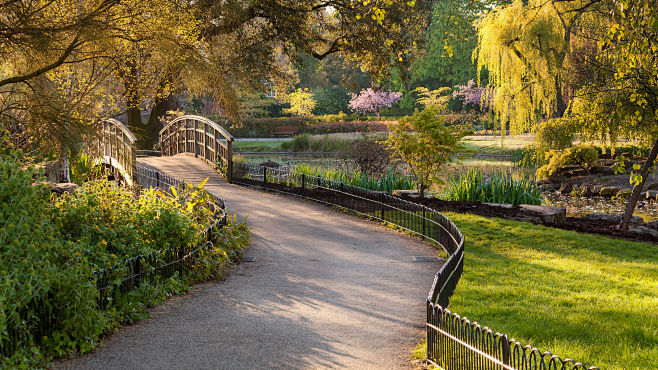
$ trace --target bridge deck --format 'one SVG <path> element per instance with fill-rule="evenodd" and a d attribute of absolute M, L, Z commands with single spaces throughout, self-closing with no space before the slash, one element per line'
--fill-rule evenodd
<path fill-rule="evenodd" d="M 425 299 L 435 273 L 438 269 L 437 263 L 412 263 L 409 258 L 416 255 L 435 256 L 437 251 L 429 245 L 369 222 L 312 202 L 228 184 L 206 164 L 190 156 L 139 158 L 140 162 L 156 167 L 173 176 L 196 184 L 209 177 L 206 188 L 226 200 L 230 211 L 247 218 L 253 229 L 252 245 L 245 255 L 257 258 L 256 262 L 242 264 L 233 269 L 225 281 L 202 284 L 185 296 L 174 297 L 151 311 L 151 318 L 121 329 L 94 352 L 62 365 L 73 368 L 262 368 L 268 367 L 297 368 L 405 368 L 414 366 L 409 358 L 411 350 L 424 337 Z"/>

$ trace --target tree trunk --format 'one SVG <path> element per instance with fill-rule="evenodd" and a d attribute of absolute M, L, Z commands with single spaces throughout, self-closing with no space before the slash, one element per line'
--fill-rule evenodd
<path fill-rule="evenodd" d="M 62 155 L 59 166 L 59 172 L 57 181 L 60 182 L 65 183 L 69 183 L 71 182 L 70 173 L 70 165 L 69 161 L 68 148 L 67 148 Z"/>
<path fill-rule="evenodd" d="M 152 149 L 154 145 L 158 140 L 159 132 L 163 126 L 160 118 L 166 115 L 167 111 L 171 110 L 174 101 L 173 96 L 170 94 L 162 98 L 156 98 L 147 123 L 144 127 L 144 135 L 139 141 L 138 145 L 144 149 Z"/>
<path fill-rule="evenodd" d="M 631 195 L 628 201 L 624 215 L 618 229 L 625 231 L 628 230 L 630 221 L 648 176 L 649 171 L 652 167 L 658 154 L 658 138 L 654 141 L 652 149 L 644 165 L 639 172 L 642 177 L 641 183 L 634 185 Z"/>
<path fill-rule="evenodd" d="M 424 199 L 424 195 L 426 186 L 424 185 L 420 185 L 419 188 L 419 197 L 420 199 Z"/>

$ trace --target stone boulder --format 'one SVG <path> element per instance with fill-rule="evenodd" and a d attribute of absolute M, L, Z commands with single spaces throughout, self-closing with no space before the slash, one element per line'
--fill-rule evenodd
<path fill-rule="evenodd" d="M 51 191 L 57 195 L 61 195 L 65 193 L 71 193 L 77 190 L 80 186 L 74 183 L 59 183 L 55 184 Z"/>
<path fill-rule="evenodd" d="M 619 214 L 592 213 L 582 217 L 582 219 L 597 222 L 601 222 L 601 221 L 609 223 L 620 223 L 623 216 Z M 644 223 L 643 218 L 636 216 L 632 216 L 630 223 L 632 224 L 639 225 Z"/>
<path fill-rule="evenodd" d="M 276 168 L 280 167 L 280 164 L 276 162 L 268 160 L 268 161 L 263 162 L 259 163 L 259 167 L 260 166 L 271 168 Z"/>
<path fill-rule="evenodd" d="M 596 174 L 606 175 L 606 176 L 610 175 L 614 175 L 614 171 L 612 167 L 597 165 L 598 166 L 593 166 L 590 171 L 591 173 Z"/>
<path fill-rule="evenodd" d="M 640 225 L 636 226 L 629 226 L 629 232 L 630 232 L 644 238 L 649 238 L 658 239 L 658 230 L 655 229 L 644 225 Z"/>
<path fill-rule="evenodd" d="M 392 195 L 398 197 L 404 197 L 419 198 L 419 192 L 415 190 L 393 190 Z"/>
<path fill-rule="evenodd" d="M 562 194 L 566 194 L 571 193 L 573 189 L 573 185 L 571 183 L 565 182 L 563 183 L 562 183 L 559 189 L 559 190 Z"/>
<path fill-rule="evenodd" d="M 655 183 L 651 183 L 647 184 L 646 189 L 647 191 L 652 190 L 658 191 L 658 182 L 653 182 Z"/>
<path fill-rule="evenodd" d="M 530 214 L 535 219 L 539 218 L 541 224 L 549 225 L 553 225 L 560 226 L 566 224 L 566 208 L 531 205 L 523 204 L 519 206 L 523 212 L 520 214 Z"/>
<path fill-rule="evenodd" d="M 649 190 L 644 193 L 645 194 L 644 198 L 645 198 L 648 200 L 658 200 L 658 190 Z"/>
<path fill-rule="evenodd" d="M 616 195 L 620 192 L 621 188 L 614 186 L 605 186 L 600 189 L 599 194 L 599 195 L 603 197 L 610 198 Z"/>

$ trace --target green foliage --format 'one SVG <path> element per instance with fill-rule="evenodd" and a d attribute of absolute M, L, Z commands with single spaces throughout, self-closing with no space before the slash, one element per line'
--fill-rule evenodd
<path fill-rule="evenodd" d="M 382 175 L 378 176 L 369 175 L 363 172 L 355 170 L 349 173 L 338 170 L 325 170 L 314 168 L 307 164 L 299 164 L 294 168 L 294 172 L 301 173 L 311 176 L 315 176 L 329 179 L 349 185 L 369 190 L 386 192 L 390 194 L 394 190 L 405 190 L 414 189 L 415 185 L 413 177 L 403 174 L 391 169 L 387 169 Z"/>
<path fill-rule="evenodd" d="M 0 272 L 3 277 L 0 289 L 0 343 L 6 343 L 12 333 L 20 338 L 14 358 L 0 358 L 0 366 L 11 366 L 21 364 L 27 367 L 35 366 L 39 359 L 41 351 L 38 347 L 48 347 L 51 354 L 62 355 L 75 349 L 88 350 L 106 324 L 106 320 L 95 308 L 97 293 L 94 283 L 89 279 L 90 273 L 87 260 L 83 253 L 88 244 L 61 239 L 57 221 L 52 219 L 49 207 L 50 191 L 47 187 L 30 184 L 40 176 L 33 168 L 22 168 L 20 151 L 10 156 L 0 156 Z M 44 311 L 58 312 L 58 319 L 51 324 L 55 335 L 46 338 L 36 337 L 38 318 L 38 313 Z M 67 309 L 75 302 L 75 308 Z"/>
<path fill-rule="evenodd" d="M 185 276 L 142 282 L 139 289 L 117 295 L 113 304 L 106 309 L 98 308 L 99 293 L 91 273 L 98 268 L 112 267 L 109 284 L 116 285 L 126 272 L 122 261 L 141 254 L 156 253 L 166 248 L 175 250 L 188 245 L 197 245 L 204 237 L 201 233 L 222 213 L 209 203 L 211 196 L 199 187 L 186 186 L 179 189 L 171 189 L 171 195 L 149 190 L 138 196 L 109 182 L 89 181 L 75 192 L 51 200 L 50 188 L 31 184 L 41 176 L 32 168 L 22 166 L 20 152 L 9 156 L 0 156 L 0 272 L 3 277 L 0 287 L 0 345 L 6 345 L 10 337 L 18 337 L 16 352 L 12 357 L 0 359 L 0 367 L 40 367 L 51 358 L 75 352 L 87 352 L 97 344 L 99 336 L 121 322 L 130 322 L 145 316 L 144 309 L 170 295 L 185 291 L 191 282 L 219 274 L 230 260 L 237 258 L 248 242 L 248 227 L 234 218 L 232 223 L 221 230 L 212 245 L 201 250 Z M 40 332 L 40 321 L 50 313 L 57 316 L 45 329 L 47 333 Z M 144 269 L 154 268 L 145 264 Z"/>
<path fill-rule="evenodd" d="M 577 127 L 564 119 L 552 119 L 539 124 L 536 133 L 536 142 L 538 147 L 543 148 L 557 150 L 563 150 L 572 146 L 577 131 Z"/>
<path fill-rule="evenodd" d="M 101 179 L 104 176 L 102 163 L 100 161 L 96 161 L 94 158 L 83 152 L 82 152 L 70 161 L 70 172 L 71 182 L 81 185 L 89 181 Z"/>
<path fill-rule="evenodd" d="M 438 111 L 433 107 L 416 113 L 412 116 L 403 118 L 398 125 L 392 125 L 390 134 L 386 144 L 394 151 L 395 155 L 401 158 L 410 168 L 421 197 L 425 196 L 424 191 L 430 187 L 433 183 L 441 181 L 439 175 L 442 166 L 452 160 L 453 155 L 461 149 L 459 142 L 465 133 L 457 127 L 449 127 L 445 125 L 445 120 L 438 116 Z"/>
<path fill-rule="evenodd" d="M 471 169 L 465 174 L 461 174 L 458 176 L 450 178 L 448 188 L 442 196 L 444 200 L 459 201 L 512 204 L 513 205 L 525 204 L 540 205 L 543 200 L 541 193 L 535 182 L 529 179 L 514 180 L 511 176 L 506 173 L 493 175 L 486 181 L 479 169 Z"/>
<path fill-rule="evenodd" d="M 562 151 L 554 150 L 545 153 L 545 158 L 548 163 L 539 168 L 536 174 L 537 178 L 547 178 L 554 175 L 561 169 L 569 165 L 579 165 L 588 172 L 592 165 L 598 158 L 598 154 L 595 148 L 590 146 L 574 146 Z"/>
<path fill-rule="evenodd" d="M 297 116 L 311 116 L 316 104 L 312 92 L 307 89 L 298 89 L 291 93 L 287 98 L 290 104 L 290 108 L 282 110 L 287 114 L 291 114 Z"/>
<path fill-rule="evenodd" d="M 452 97 L 452 89 L 446 87 L 435 90 L 430 90 L 425 87 L 419 87 L 412 91 L 418 94 L 417 103 L 427 108 L 433 108 L 439 111 L 443 111 Z"/>

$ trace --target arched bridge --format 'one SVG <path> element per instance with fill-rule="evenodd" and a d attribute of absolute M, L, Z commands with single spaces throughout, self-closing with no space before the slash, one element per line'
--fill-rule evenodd
<path fill-rule="evenodd" d="M 159 139 L 159 145 L 162 156 L 173 156 L 179 154 L 191 155 L 221 169 L 229 181 L 232 170 L 232 145 L 234 138 L 228 131 L 216 123 L 204 117 L 192 115 L 185 115 L 168 122 L 160 132 Z M 90 154 L 94 155 L 104 164 L 110 167 L 115 178 L 122 178 L 129 185 L 136 183 L 149 186 L 159 186 L 161 181 L 165 181 L 160 174 L 155 172 L 142 162 L 139 161 L 135 135 L 123 124 L 115 119 L 109 119 L 102 122 L 100 134 L 90 147 Z"/>

